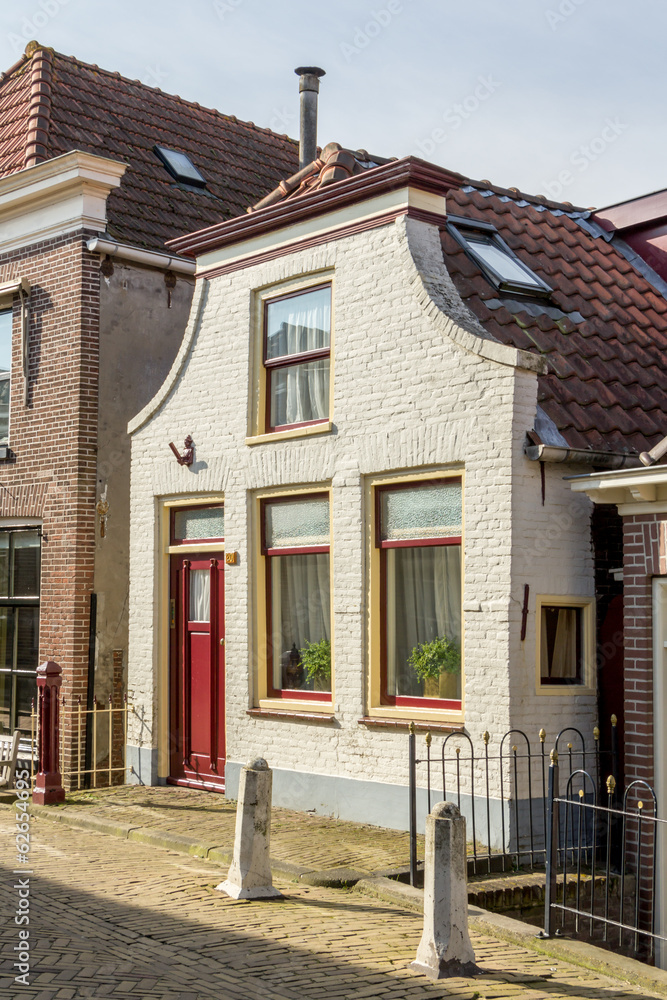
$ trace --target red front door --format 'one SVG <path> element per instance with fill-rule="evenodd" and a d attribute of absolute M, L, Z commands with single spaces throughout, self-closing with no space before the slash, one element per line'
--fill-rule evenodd
<path fill-rule="evenodd" d="M 224 686 L 225 669 L 224 642 L 224 555 L 220 553 L 203 557 L 195 555 L 172 556 L 171 569 L 170 620 L 171 648 L 170 681 L 170 782 L 224 791 L 225 737 Z"/>

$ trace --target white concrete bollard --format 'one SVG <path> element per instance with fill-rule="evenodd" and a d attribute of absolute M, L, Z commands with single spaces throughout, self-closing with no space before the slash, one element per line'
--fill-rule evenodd
<path fill-rule="evenodd" d="M 272 788 L 272 772 L 263 758 L 259 758 L 242 769 L 240 777 L 236 819 L 235 838 L 233 857 L 226 881 L 215 887 L 235 899 L 279 898 L 283 895 L 273 887 L 269 856 Z"/>
<path fill-rule="evenodd" d="M 469 976 L 478 972 L 468 930 L 466 835 L 465 819 L 453 802 L 437 803 L 426 820 L 424 905 L 424 920 L 423 933 L 416 958 L 409 968 L 434 980 L 454 976 Z"/>

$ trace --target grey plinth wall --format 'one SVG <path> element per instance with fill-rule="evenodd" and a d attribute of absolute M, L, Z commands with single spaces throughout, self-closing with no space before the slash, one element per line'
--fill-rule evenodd
<path fill-rule="evenodd" d="M 468 915 L 466 853 L 466 825 L 464 817 L 453 803 L 441 802 L 435 805 L 426 822 L 424 903 L 424 922 L 423 933 L 415 961 L 410 966 L 412 970 L 434 979 L 455 976 L 471 975 L 478 971 L 468 931 Z"/>
<path fill-rule="evenodd" d="M 270 864 L 270 837 L 272 773 L 263 757 L 257 759 L 242 769 L 239 786 L 233 859 L 226 880 L 216 887 L 234 899 L 251 899 L 280 897 L 281 893 L 273 888 Z"/>

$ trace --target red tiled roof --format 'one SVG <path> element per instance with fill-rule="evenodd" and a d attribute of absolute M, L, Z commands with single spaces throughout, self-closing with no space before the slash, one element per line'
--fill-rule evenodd
<path fill-rule="evenodd" d="M 298 144 L 289 138 L 174 96 L 30 43 L 22 60 L 0 79 L 0 177 L 29 165 L 76 149 L 129 163 L 120 187 L 108 199 L 108 232 L 116 240 L 150 248 L 161 248 L 167 240 L 241 214 L 298 167 Z M 155 143 L 186 153 L 208 182 L 203 191 L 176 183 L 153 151 Z"/>
<path fill-rule="evenodd" d="M 588 222 L 589 212 L 496 188 L 491 190 L 472 183 L 447 195 L 448 214 L 493 224 L 517 256 L 554 290 L 547 302 L 498 293 L 450 233 L 442 230 L 444 259 L 462 299 L 493 336 L 501 342 L 542 355 L 548 363 L 547 373 L 539 376 L 538 402 L 572 448 L 600 451 L 640 452 L 659 441 L 667 430 L 667 300 L 622 253 L 614 241 L 609 242 Z"/>

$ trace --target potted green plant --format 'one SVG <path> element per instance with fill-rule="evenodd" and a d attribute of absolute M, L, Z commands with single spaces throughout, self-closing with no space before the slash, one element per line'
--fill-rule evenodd
<path fill-rule="evenodd" d="M 438 697 L 440 677 L 444 674 L 459 674 L 461 667 L 461 653 L 459 643 L 445 636 L 438 636 L 429 642 L 416 644 L 408 658 L 409 665 L 413 668 L 419 679 L 424 682 L 424 692 L 426 696 Z"/>
<path fill-rule="evenodd" d="M 314 682 L 315 690 L 326 691 L 331 691 L 331 645 L 330 640 L 323 638 L 317 642 L 313 643 L 305 639 L 305 646 L 299 649 L 301 664 L 306 673 L 306 679 Z"/>

